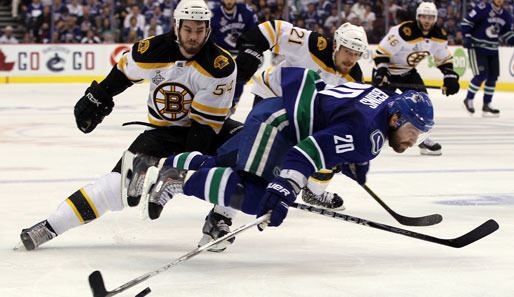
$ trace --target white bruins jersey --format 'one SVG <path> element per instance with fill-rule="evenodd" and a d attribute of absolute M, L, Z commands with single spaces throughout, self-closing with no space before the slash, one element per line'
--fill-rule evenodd
<path fill-rule="evenodd" d="M 447 47 L 447 35 L 444 29 L 434 26 L 428 35 L 424 36 L 415 21 L 407 21 L 391 28 L 386 36 L 380 42 L 374 54 L 375 68 L 386 67 L 392 75 L 401 75 L 413 69 L 428 55 L 433 55 L 435 62 L 438 67 L 444 64 L 453 63 L 453 57 Z"/>
<path fill-rule="evenodd" d="M 272 96 L 281 96 L 282 92 L 280 86 L 281 80 L 280 78 L 281 68 L 286 67 L 300 67 L 310 69 L 316 71 L 324 82 L 329 85 L 339 85 L 348 82 L 363 82 L 363 76 L 359 65 L 357 64 L 352 68 L 350 74 L 342 74 L 336 71 L 333 61 L 333 40 L 326 38 L 318 33 L 294 26 L 290 23 L 283 21 L 277 20 L 262 23 L 258 25 L 259 31 L 264 36 L 248 36 L 260 40 L 265 38 L 268 43 L 268 47 L 273 53 L 285 56 L 285 60 L 279 63 L 279 64 L 264 71 L 258 77 L 265 84 L 256 84 L 252 90 L 253 93 L 264 98 Z M 265 85 L 269 89 L 265 91 Z"/>
<path fill-rule="evenodd" d="M 192 120 L 199 123 L 208 125 L 218 134 L 225 120 L 229 114 L 233 99 L 236 70 L 235 62 L 230 54 L 209 40 L 203 47 L 200 52 L 190 59 L 186 59 L 180 52 L 178 44 L 174 40 L 174 35 L 171 31 L 164 34 L 146 39 L 134 44 L 131 51 L 123 55 L 117 66 L 132 82 L 139 83 L 145 80 L 150 81 L 150 87 L 148 99 L 148 119 L 150 123 L 159 126 L 175 126 L 190 127 Z"/>

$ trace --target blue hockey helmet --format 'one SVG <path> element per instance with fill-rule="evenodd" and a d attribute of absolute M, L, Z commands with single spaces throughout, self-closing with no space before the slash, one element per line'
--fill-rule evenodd
<path fill-rule="evenodd" d="M 397 125 L 397 129 L 408 122 L 418 129 L 426 133 L 430 131 L 434 124 L 433 119 L 433 106 L 431 101 L 427 94 L 423 92 L 418 92 L 413 90 L 409 90 L 396 96 L 394 100 L 389 103 L 389 112 L 392 114 L 398 114 L 399 118 Z"/>

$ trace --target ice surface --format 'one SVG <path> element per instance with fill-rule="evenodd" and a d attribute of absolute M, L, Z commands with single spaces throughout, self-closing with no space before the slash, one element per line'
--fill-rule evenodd
<path fill-rule="evenodd" d="M 403 154 L 396 154 L 388 147 L 372 162 L 367 184 L 395 211 L 410 217 L 439 213 L 445 218 L 441 224 L 429 227 L 402 227 L 355 183 L 343 176 L 337 176 L 328 189 L 339 192 L 345 200 L 347 214 L 443 238 L 459 237 L 491 217 L 499 222 L 501 228 L 492 235 L 460 250 L 291 209 L 283 226 L 259 232 L 256 228 L 242 233 L 227 251 L 219 254 L 203 253 L 119 295 L 134 296 L 148 285 L 152 290 L 149 296 L 197 297 L 268 296 L 363 296 L 442 296 L 469 297 L 514 296 L 514 102 L 512 93 L 495 93 L 493 105 L 502 111 L 499 119 L 480 118 L 482 93 L 476 96 L 475 105 L 478 115 L 469 117 L 462 108 L 465 90 L 449 98 L 440 95 L 438 90 L 431 90 L 436 116 L 432 138 L 443 145 L 443 156 L 420 156 L 418 148 L 413 148 Z M 167 205 L 158 221 L 140 221 L 137 208 L 108 213 L 95 222 L 69 231 L 32 252 L 11 250 L 19 241 L 19 231 L 46 218 L 69 194 L 111 170 L 123 152 L 143 128 L 139 126 L 122 127 L 121 123 L 135 120 L 146 121 L 147 84 L 137 85 L 117 97 L 115 110 L 93 133 L 84 136 L 75 126 L 72 108 L 87 86 L 83 84 L 36 84 L 32 85 L 0 85 L 0 221 L 1 230 L 0 251 L 0 297 L 27 297 L 92 296 L 86 279 L 93 270 L 101 269 L 108 290 L 164 265 L 195 248 L 200 237 L 204 218 L 211 206 L 199 200 L 184 196 L 176 198 Z M 236 118 L 243 119 L 250 108 L 252 99 L 246 90 Z M 234 227 L 252 221 L 253 217 L 241 214 L 234 221 Z"/>

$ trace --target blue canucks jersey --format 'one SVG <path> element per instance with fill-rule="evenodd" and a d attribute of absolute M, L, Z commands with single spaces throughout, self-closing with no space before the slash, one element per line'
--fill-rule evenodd
<path fill-rule="evenodd" d="M 487 54 L 497 54 L 500 41 L 513 45 L 514 43 L 514 33 L 512 30 L 512 17 L 510 13 L 504 9 L 497 10 L 489 3 L 485 3 L 481 2 L 475 6 L 473 10 L 462 20 L 461 27 L 463 35 L 471 38 L 473 47 L 480 53 Z"/>
<path fill-rule="evenodd" d="M 282 169 L 290 169 L 298 171 L 307 177 L 322 169 L 330 169 L 339 164 L 367 162 L 378 155 L 388 135 L 388 116 L 389 110 L 387 103 L 392 101 L 393 97 L 372 86 L 351 82 L 332 88 L 324 89 L 324 84 L 316 73 L 310 70 L 298 68 L 284 68 L 282 75 L 283 100 L 290 125 L 294 132 L 297 144 L 288 152 Z M 298 71 L 302 72 L 303 79 L 298 79 Z"/>
<path fill-rule="evenodd" d="M 243 33 L 257 26 L 257 17 L 254 11 L 247 5 L 239 2 L 235 7 L 234 13 L 231 15 L 227 15 L 221 5 L 213 9 L 213 16 L 211 20 L 211 39 L 217 44 L 232 54 L 232 55 L 237 54 L 236 43 L 239 36 Z"/>

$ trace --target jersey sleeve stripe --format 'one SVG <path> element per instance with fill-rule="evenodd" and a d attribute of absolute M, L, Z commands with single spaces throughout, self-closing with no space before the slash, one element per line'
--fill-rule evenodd
<path fill-rule="evenodd" d="M 263 80 L 265 84 L 274 95 L 277 96 L 277 94 L 272 88 L 269 82 L 269 75 L 271 71 L 274 67 L 273 65 L 272 67 L 268 68 L 264 74 L 263 72 L 264 77 Z"/>
<path fill-rule="evenodd" d="M 308 137 L 293 147 L 304 156 L 311 164 L 316 172 L 323 168 L 326 168 L 324 159 L 320 148 L 315 139 L 311 136 Z"/>
<path fill-rule="evenodd" d="M 205 113 L 216 115 L 225 115 L 229 113 L 229 108 L 218 108 L 209 106 L 202 104 L 197 101 L 193 101 L 192 103 L 192 107 L 193 107 L 197 110 L 201 111 Z"/>
<path fill-rule="evenodd" d="M 277 26 L 276 34 L 277 38 L 276 41 L 275 45 L 276 44 L 273 48 L 273 51 L 275 54 L 279 54 L 280 52 L 280 46 L 278 40 L 281 34 L 281 32 L 282 22 L 279 20 L 275 21 L 275 22 Z"/>
<path fill-rule="evenodd" d="M 278 42 L 278 38 L 276 38 L 273 30 L 270 25 L 270 22 L 265 22 L 263 25 L 267 32 L 270 39 L 269 41 L 272 46 L 276 45 Z"/>
<path fill-rule="evenodd" d="M 208 77 L 213 77 L 210 73 L 203 68 L 200 64 L 195 61 L 191 61 L 191 62 L 186 63 L 186 65 L 191 66 L 192 66 L 199 72 Z"/>
<path fill-rule="evenodd" d="M 151 63 L 135 62 L 135 63 L 139 68 L 144 69 L 152 69 L 161 68 L 165 68 L 169 67 L 174 64 L 173 62 L 169 63 Z"/>

